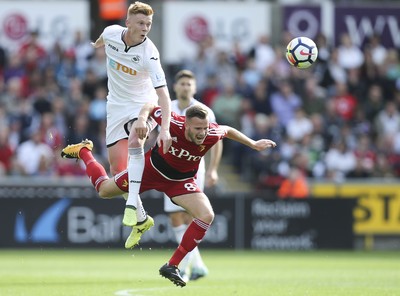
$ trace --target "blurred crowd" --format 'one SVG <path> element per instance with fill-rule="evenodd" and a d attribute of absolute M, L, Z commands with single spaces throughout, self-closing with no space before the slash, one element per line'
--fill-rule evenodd
<path fill-rule="evenodd" d="M 212 108 L 220 124 L 227 124 L 237 128 L 252 138 L 268 138 L 277 142 L 278 148 L 261 153 L 253 151 L 241 145 L 224 141 L 224 161 L 230 163 L 243 180 L 254 183 L 255 188 L 278 188 L 285 179 L 305 177 L 330 180 L 337 182 L 352 178 L 397 178 L 400 174 L 400 70 L 399 49 L 384 48 L 378 36 L 371 36 L 362 48 L 354 45 L 348 35 L 343 35 L 338 46 L 332 46 L 321 33 L 315 40 L 319 49 L 319 56 L 315 65 L 304 71 L 290 66 L 285 57 L 286 46 L 293 36 L 282 34 L 282 40 L 277 44 L 272 44 L 267 36 L 261 36 L 256 44 L 248 51 L 242 50 L 239 43 L 233 44 L 231 50 L 220 50 L 211 35 L 198 44 L 197 55 L 174 67 L 164 67 L 168 78 L 173 78 L 175 70 L 185 68 L 193 71 L 196 75 L 198 92 L 196 98 Z M 0 45 L 0 175 L 39 175 L 50 176 L 85 175 L 80 163 L 60 159 L 60 150 L 67 144 L 79 142 L 83 139 L 89 138 L 94 140 L 96 157 L 108 167 L 104 135 L 105 131 L 107 80 L 104 49 L 93 50 L 88 39 L 76 32 L 74 45 L 66 49 L 55 43 L 51 49 L 45 49 L 38 40 L 37 32 L 33 32 L 17 51 L 8 52 Z"/>

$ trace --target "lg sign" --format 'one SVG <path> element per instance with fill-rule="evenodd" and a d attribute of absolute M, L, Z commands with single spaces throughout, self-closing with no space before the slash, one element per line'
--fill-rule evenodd
<path fill-rule="evenodd" d="M 7 38 L 14 40 L 18 40 L 25 36 L 27 32 L 28 28 L 27 21 L 24 16 L 23 16 L 19 14 L 10 14 L 5 17 L 3 23 L 3 30 Z"/>
<path fill-rule="evenodd" d="M 188 20 L 185 25 L 185 31 L 186 35 L 190 40 L 195 42 L 199 42 L 203 40 L 210 34 L 209 29 L 209 27 L 207 21 L 202 17 L 198 16 L 194 16 L 194 17 L 188 19 Z"/>

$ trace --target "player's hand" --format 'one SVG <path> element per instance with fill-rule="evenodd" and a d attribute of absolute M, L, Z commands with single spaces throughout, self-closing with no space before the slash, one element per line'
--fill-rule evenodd
<path fill-rule="evenodd" d="M 139 139 L 144 140 L 142 139 L 146 139 L 148 131 L 147 127 L 146 120 L 145 120 L 140 117 L 135 121 L 134 125 L 135 131 Z"/>
<path fill-rule="evenodd" d="M 166 154 L 169 150 L 170 147 L 172 143 L 172 139 L 169 130 L 161 130 L 158 136 L 157 141 L 158 146 L 161 147 L 162 144 L 163 149 L 163 153 Z"/>
<path fill-rule="evenodd" d="M 219 179 L 218 172 L 215 170 L 211 170 L 213 171 L 207 171 L 205 181 L 205 185 L 207 188 L 212 187 L 216 185 Z"/>
<path fill-rule="evenodd" d="M 260 139 L 262 140 L 255 141 L 253 148 L 254 149 L 258 151 L 260 151 L 264 150 L 268 148 L 272 148 L 276 147 L 276 143 L 274 141 L 267 139 Z"/>

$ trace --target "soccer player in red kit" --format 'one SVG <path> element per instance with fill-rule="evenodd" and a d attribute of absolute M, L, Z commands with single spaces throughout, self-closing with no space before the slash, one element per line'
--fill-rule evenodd
<path fill-rule="evenodd" d="M 213 145 L 225 137 L 236 141 L 258 151 L 277 146 L 276 143 L 269 139 L 253 140 L 234 128 L 209 122 L 207 110 L 202 105 L 193 105 L 187 109 L 186 116 L 179 116 L 172 112 L 170 128 L 172 144 L 166 154 L 162 153 L 162 147 L 155 146 L 146 153 L 145 160 L 145 168 L 139 193 L 149 190 L 154 189 L 164 193 L 170 197 L 172 201 L 185 209 L 193 218 L 184 235 L 178 247 L 168 262 L 160 268 L 159 273 L 181 288 L 186 285 L 180 274 L 178 266 L 182 259 L 200 243 L 210 226 L 214 218 L 214 213 L 208 197 L 198 188 L 195 182 L 196 173 L 201 159 Z M 63 149 L 61 155 L 68 158 L 82 159 L 87 167 L 86 171 L 92 183 L 102 198 L 107 198 L 120 195 L 128 190 L 128 180 L 127 171 L 122 172 L 110 180 L 104 169 L 94 158 L 91 152 L 93 145 L 91 141 L 85 140 L 78 144 L 70 145 Z M 159 125 L 162 120 L 161 108 L 150 103 L 146 103 L 140 111 L 136 125 L 135 131 L 140 139 L 146 139 L 148 132 L 146 124 L 147 118 L 152 117 Z M 125 248 L 131 248 L 138 243 L 142 233 L 138 233 L 133 229 L 125 244 Z"/>

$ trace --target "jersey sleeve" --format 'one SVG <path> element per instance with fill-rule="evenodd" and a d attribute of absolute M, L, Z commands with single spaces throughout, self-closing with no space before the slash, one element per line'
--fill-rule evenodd
<path fill-rule="evenodd" d="M 157 88 L 162 87 L 167 85 L 165 74 L 161 65 L 160 56 L 158 51 L 154 44 L 152 44 L 148 53 L 147 54 L 146 60 L 148 72 L 152 82 L 154 88 Z"/>
<path fill-rule="evenodd" d="M 110 36 L 111 36 L 119 32 L 121 32 L 121 26 L 117 25 L 110 25 L 112 26 L 108 26 L 103 30 L 102 34 L 101 34 L 104 41 L 109 40 Z"/>
<path fill-rule="evenodd" d="M 210 122 L 209 127 L 208 135 L 218 138 L 218 140 L 225 138 L 226 134 L 227 134 L 227 130 L 220 126 L 216 123 L 211 123 Z"/>
<path fill-rule="evenodd" d="M 156 121 L 158 125 L 161 125 L 162 117 L 161 107 L 159 106 L 156 107 L 151 111 L 150 116 Z"/>

